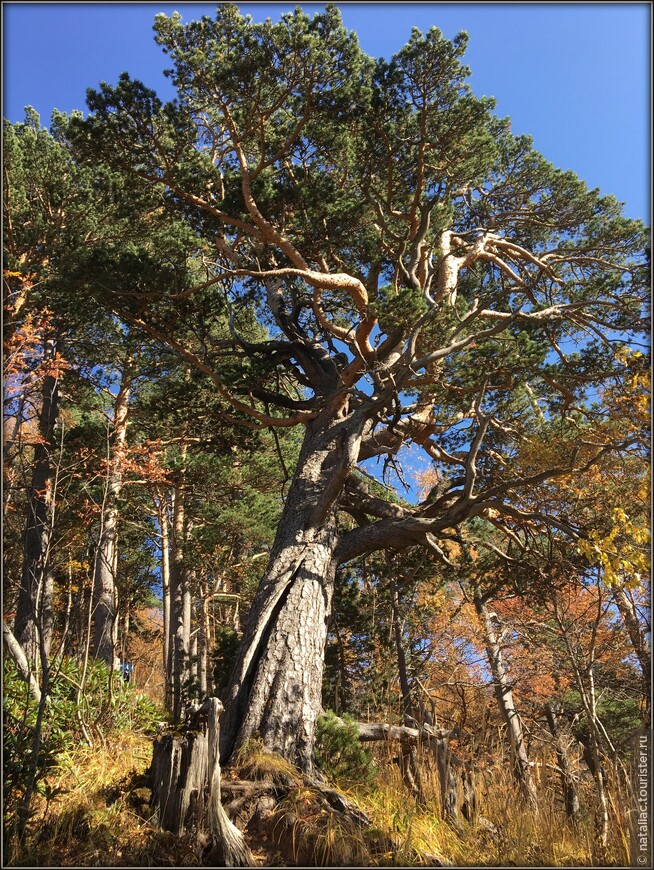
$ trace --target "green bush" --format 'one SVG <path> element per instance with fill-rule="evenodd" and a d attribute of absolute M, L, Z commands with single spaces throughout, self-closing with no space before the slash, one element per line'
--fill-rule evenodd
<path fill-rule="evenodd" d="M 216 633 L 214 650 L 212 654 L 213 682 L 217 695 L 227 687 L 232 667 L 240 644 L 240 634 L 230 626 L 223 625 Z"/>
<path fill-rule="evenodd" d="M 72 749 L 84 739 L 83 726 L 91 733 L 100 731 L 103 735 L 118 731 L 154 731 L 163 714 L 155 703 L 114 674 L 112 696 L 109 695 L 109 670 L 104 663 L 96 661 L 89 662 L 79 706 L 77 702 L 78 688 L 82 679 L 82 668 L 74 659 L 65 659 L 53 673 L 47 694 L 41 726 L 41 738 L 37 757 L 32 756 L 38 717 L 38 707 L 10 659 L 6 658 L 4 664 L 3 695 L 3 795 L 5 830 L 12 828 L 30 780 L 34 777 L 34 790 L 49 799 L 55 796 L 48 789 L 44 779 L 57 762 L 57 756 L 63 751 Z"/>
<path fill-rule="evenodd" d="M 331 778 L 345 786 L 357 784 L 371 784 L 376 776 L 376 768 L 371 753 L 363 747 L 359 739 L 359 732 L 355 720 L 348 714 L 343 714 L 340 718 L 332 711 L 328 711 L 317 722 L 315 750 L 315 760 L 320 769 Z"/>

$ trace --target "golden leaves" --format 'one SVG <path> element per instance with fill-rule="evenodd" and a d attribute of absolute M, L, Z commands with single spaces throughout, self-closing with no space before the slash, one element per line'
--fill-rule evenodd
<path fill-rule="evenodd" d="M 622 507 L 615 507 L 611 513 L 612 526 L 608 534 L 602 535 L 596 530 L 592 530 L 585 539 L 579 541 L 577 545 L 578 552 L 594 564 L 602 567 L 604 581 L 609 585 L 621 584 L 629 588 L 641 587 L 643 576 L 649 573 L 648 545 L 650 538 L 650 531 L 644 518 L 637 522 L 632 520 Z"/>

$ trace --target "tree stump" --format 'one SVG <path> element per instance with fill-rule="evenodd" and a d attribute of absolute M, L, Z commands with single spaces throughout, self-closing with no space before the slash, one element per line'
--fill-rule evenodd
<path fill-rule="evenodd" d="M 158 736 L 154 741 L 152 762 L 149 771 L 152 796 L 151 805 L 155 811 L 160 828 L 178 835 L 190 832 L 195 833 L 199 842 L 208 834 L 211 842 L 209 857 L 211 863 L 229 867 L 245 867 L 254 865 L 254 860 L 240 830 L 229 820 L 221 803 L 219 752 L 219 719 L 223 708 L 219 698 L 209 698 L 193 713 L 188 727 L 182 732 L 175 732 Z"/>

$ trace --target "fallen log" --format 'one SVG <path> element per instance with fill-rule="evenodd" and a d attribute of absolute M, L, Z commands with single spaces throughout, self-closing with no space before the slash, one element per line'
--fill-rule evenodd
<path fill-rule="evenodd" d="M 371 723 L 355 722 L 359 732 L 359 741 L 366 742 L 389 740 L 402 741 L 416 745 L 422 740 L 431 738 L 444 739 L 449 738 L 452 734 L 452 730 L 434 728 L 428 725 L 417 728 L 406 726 L 393 725 L 386 723 Z"/>
<path fill-rule="evenodd" d="M 467 821 L 473 821 L 477 812 L 477 804 L 473 776 L 475 768 L 470 762 L 465 761 L 452 752 L 449 739 L 459 735 L 459 728 L 449 729 L 437 728 L 425 723 L 421 725 L 416 722 L 417 727 L 394 725 L 387 723 L 373 723 L 355 722 L 360 742 L 387 741 L 397 741 L 405 747 L 421 745 L 430 750 L 436 761 L 440 786 L 441 809 L 444 816 L 460 828 L 459 812 L 462 812 Z M 463 805 L 459 806 L 459 791 L 456 779 L 453 774 L 452 767 L 460 768 L 464 794 Z"/>

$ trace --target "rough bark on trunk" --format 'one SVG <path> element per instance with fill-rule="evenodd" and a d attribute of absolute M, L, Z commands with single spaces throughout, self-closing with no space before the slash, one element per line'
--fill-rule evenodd
<path fill-rule="evenodd" d="M 207 782 L 207 736 L 201 731 L 188 731 L 182 735 L 169 733 L 155 739 L 151 766 L 149 771 L 152 794 L 152 805 L 157 815 L 159 827 L 180 836 L 185 830 L 199 826 L 205 807 L 205 789 Z"/>
<path fill-rule="evenodd" d="M 117 592 L 116 588 L 117 546 L 117 532 L 119 513 L 117 501 L 122 488 L 123 476 L 121 465 L 126 437 L 130 390 L 129 376 L 124 372 L 121 384 L 115 400 L 113 427 L 110 442 L 106 489 L 99 537 L 96 550 L 93 581 L 94 627 L 93 656 L 113 666 L 115 658 Z"/>
<path fill-rule="evenodd" d="M 154 739 L 153 756 L 149 772 L 152 795 L 151 803 L 161 828 L 179 835 L 193 829 L 199 836 L 208 828 L 212 842 L 208 860 L 213 866 L 240 867 L 253 866 L 255 862 L 240 830 L 230 822 L 221 802 L 219 751 L 219 720 L 223 704 L 216 698 L 210 698 L 196 711 L 188 729 L 183 733 L 167 734 Z"/>
<path fill-rule="evenodd" d="M 53 496 L 52 489 L 52 451 L 59 404 L 59 383 L 57 375 L 45 374 L 43 381 L 38 433 L 39 440 L 34 449 L 34 461 L 31 483 L 28 493 L 28 506 L 23 549 L 24 555 L 22 575 L 14 626 L 14 635 L 30 661 L 35 661 L 42 645 L 46 656 L 49 652 L 52 629 L 52 602 L 53 580 L 50 568 L 51 552 Z M 55 361 L 56 347 L 54 339 L 44 341 L 44 362 Z"/>
<path fill-rule="evenodd" d="M 484 642 L 493 679 L 495 695 L 501 715 L 507 727 L 508 736 L 513 762 L 514 774 L 529 803 L 535 807 L 537 803 L 537 795 L 531 772 L 530 764 L 520 718 L 515 707 L 509 678 L 504 665 L 500 642 L 494 627 L 491 614 L 483 597 L 477 591 L 474 596 L 475 609 L 479 617 L 484 635 Z"/>
<path fill-rule="evenodd" d="M 259 587 L 251 608 L 242 643 L 226 694 L 226 711 L 221 748 L 222 760 L 229 758 L 233 751 L 254 735 L 260 736 L 268 750 L 277 752 L 306 771 L 311 771 L 316 719 L 320 713 L 324 650 L 336 567 L 334 555 L 338 540 L 335 516 L 335 503 L 357 459 L 363 421 L 356 416 L 334 419 L 332 411 L 308 424 L 295 476 L 291 485 L 266 573 Z"/>

